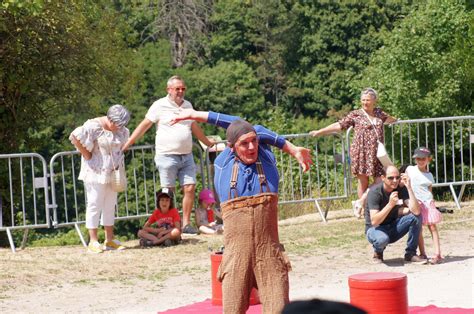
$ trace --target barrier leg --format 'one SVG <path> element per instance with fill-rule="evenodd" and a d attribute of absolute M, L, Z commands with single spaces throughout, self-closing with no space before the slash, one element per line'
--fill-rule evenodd
<path fill-rule="evenodd" d="M 458 197 L 454 189 L 453 183 L 449 185 L 452 195 L 453 195 L 453 198 L 458 209 L 461 209 L 460 203 L 459 202 Z M 462 187 L 462 193 L 464 189 Z M 461 193 L 460 195 L 462 196 Z"/>
<path fill-rule="evenodd" d="M 6 228 L 7 235 L 9 240 L 10 246 L 13 253 L 16 253 L 16 250 L 13 240 L 10 228 Z"/>
<path fill-rule="evenodd" d="M 463 184 L 462 186 L 461 184 L 461 188 L 458 196 L 458 200 L 460 201 L 462 200 L 462 196 L 463 196 L 466 185 L 467 184 Z"/>
<path fill-rule="evenodd" d="M 84 247 L 87 247 L 87 244 L 83 236 L 78 224 L 76 223 L 74 224 L 76 231 L 77 232 Z"/>
<path fill-rule="evenodd" d="M 315 202 L 314 200 L 315 204 L 315 205 L 318 210 L 323 221 L 323 222 L 327 223 L 326 217 L 327 213 L 327 210 L 324 214 L 322 211 L 318 201 L 316 199 Z"/>
<path fill-rule="evenodd" d="M 25 229 L 20 247 L 22 249 L 24 249 L 26 247 L 26 243 L 28 238 L 29 229 Z"/>

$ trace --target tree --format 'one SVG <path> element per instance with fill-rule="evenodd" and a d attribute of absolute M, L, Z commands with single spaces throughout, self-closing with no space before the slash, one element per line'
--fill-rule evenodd
<path fill-rule="evenodd" d="M 5 2 L 0 10 L 0 58 L 1 62 L 0 127 L 0 140 L 2 144 L 2 152 L 16 152 L 22 148 L 26 151 L 55 151 L 56 140 L 64 139 L 63 132 L 65 127 L 71 128 L 81 117 L 90 116 L 90 111 L 105 111 L 102 102 L 109 104 L 114 101 L 113 94 L 127 76 L 127 60 L 132 60 L 124 48 L 123 39 L 120 29 L 122 24 L 115 11 L 100 3 L 75 0 L 66 2 L 56 1 L 37 1 L 35 6 L 18 5 L 5 7 Z"/>
<path fill-rule="evenodd" d="M 415 10 L 401 22 L 400 26 L 384 37 L 384 45 L 372 58 L 369 66 L 354 85 L 356 89 L 362 86 L 371 85 L 380 90 L 383 98 L 383 106 L 391 113 L 401 118 L 416 118 L 460 115 L 472 113 L 473 104 L 474 76 L 473 70 L 474 66 L 474 26 L 474 18 L 473 11 L 466 8 L 462 1 L 428 1 L 426 4 Z"/>
<path fill-rule="evenodd" d="M 292 62 L 294 58 L 295 45 L 294 16 L 291 11 L 292 6 L 291 2 L 271 1 L 248 1 L 244 2 L 227 0 L 217 2 L 214 6 L 214 11 L 210 19 L 209 48 L 210 64 L 220 60 L 242 60 L 254 69 L 261 86 L 265 101 L 274 106 L 278 106 L 286 94 L 288 73 L 288 63 Z"/>
<path fill-rule="evenodd" d="M 156 40 L 161 36 L 168 38 L 170 43 L 172 59 L 172 67 L 177 68 L 181 67 L 185 64 L 187 55 L 192 50 L 200 49 L 200 39 L 207 31 L 207 21 L 211 11 L 212 5 L 212 0 L 151 0 L 145 5 L 145 9 L 149 9 L 155 11 L 155 18 L 149 26 L 152 30 L 148 38 L 144 38 L 145 41 L 149 39 Z"/>
<path fill-rule="evenodd" d="M 382 44 L 381 34 L 383 30 L 391 30 L 398 21 L 403 18 L 405 12 L 410 5 L 411 1 L 320 1 L 316 2 L 306 1 L 297 1 L 293 8 L 299 27 L 299 32 L 293 35 L 301 38 L 298 54 L 298 63 L 294 65 L 289 79 L 292 83 L 289 87 L 288 95 L 290 108 L 306 115 L 315 115 L 323 118 L 330 109 L 337 110 L 353 104 L 354 95 L 349 83 L 367 66 L 370 57 Z"/>
<path fill-rule="evenodd" d="M 259 87 L 258 81 L 250 67 L 241 61 L 220 61 L 213 67 L 205 67 L 195 70 L 188 74 L 189 80 L 196 83 L 191 86 L 187 93 L 197 109 L 204 110 L 209 110 L 237 115 L 254 121 L 258 117 L 265 116 L 265 111 L 264 100 Z"/>

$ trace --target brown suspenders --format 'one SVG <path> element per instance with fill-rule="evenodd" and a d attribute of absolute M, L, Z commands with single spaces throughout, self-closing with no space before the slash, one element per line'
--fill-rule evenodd
<path fill-rule="evenodd" d="M 232 192 L 234 193 L 234 197 L 238 197 L 237 188 L 237 179 L 239 167 L 238 165 L 237 158 L 235 158 L 232 171 L 231 179 L 230 183 L 229 198 L 230 200 L 232 197 Z M 262 164 L 260 160 L 258 159 L 256 163 L 257 171 L 260 184 L 260 193 L 263 193 L 263 185 L 265 185 L 267 189 L 268 192 L 269 190 L 268 183 L 266 177 L 264 173 Z"/>

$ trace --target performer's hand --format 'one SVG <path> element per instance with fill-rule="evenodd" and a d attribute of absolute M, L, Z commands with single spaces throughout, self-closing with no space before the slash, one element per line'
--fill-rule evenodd
<path fill-rule="evenodd" d="M 309 133 L 312 137 L 316 137 L 319 136 L 319 130 L 312 130 L 314 131 L 310 131 Z"/>
<path fill-rule="evenodd" d="M 304 172 L 305 172 L 310 169 L 310 165 L 314 163 L 313 162 L 311 158 L 311 152 L 309 149 L 302 147 L 295 147 L 295 152 L 293 155 L 297 160 L 301 166 Z"/>
<path fill-rule="evenodd" d="M 209 112 L 205 111 L 197 111 L 193 109 L 182 109 L 180 108 L 179 110 L 175 112 L 175 116 L 172 117 L 169 122 L 170 125 L 173 125 L 181 121 L 186 120 L 194 120 L 200 122 L 207 122 L 208 118 Z"/>
<path fill-rule="evenodd" d="M 181 121 L 186 120 L 192 119 L 192 117 L 195 111 L 194 109 L 181 109 L 181 108 L 174 112 L 175 115 L 171 117 L 171 118 L 169 121 L 169 125 L 173 125 Z"/>

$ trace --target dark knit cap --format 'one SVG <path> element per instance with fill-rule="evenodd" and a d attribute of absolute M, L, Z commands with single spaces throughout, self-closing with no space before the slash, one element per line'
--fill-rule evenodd
<path fill-rule="evenodd" d="M 245 134 L 252 132 L 256 132 L 251 124 L 244 120 L 236 120 L 231 123 L 227 129 L 226 134 L 227 141 L 228 141 L 231 147 L 233 147 L 240 137 Z"/>

